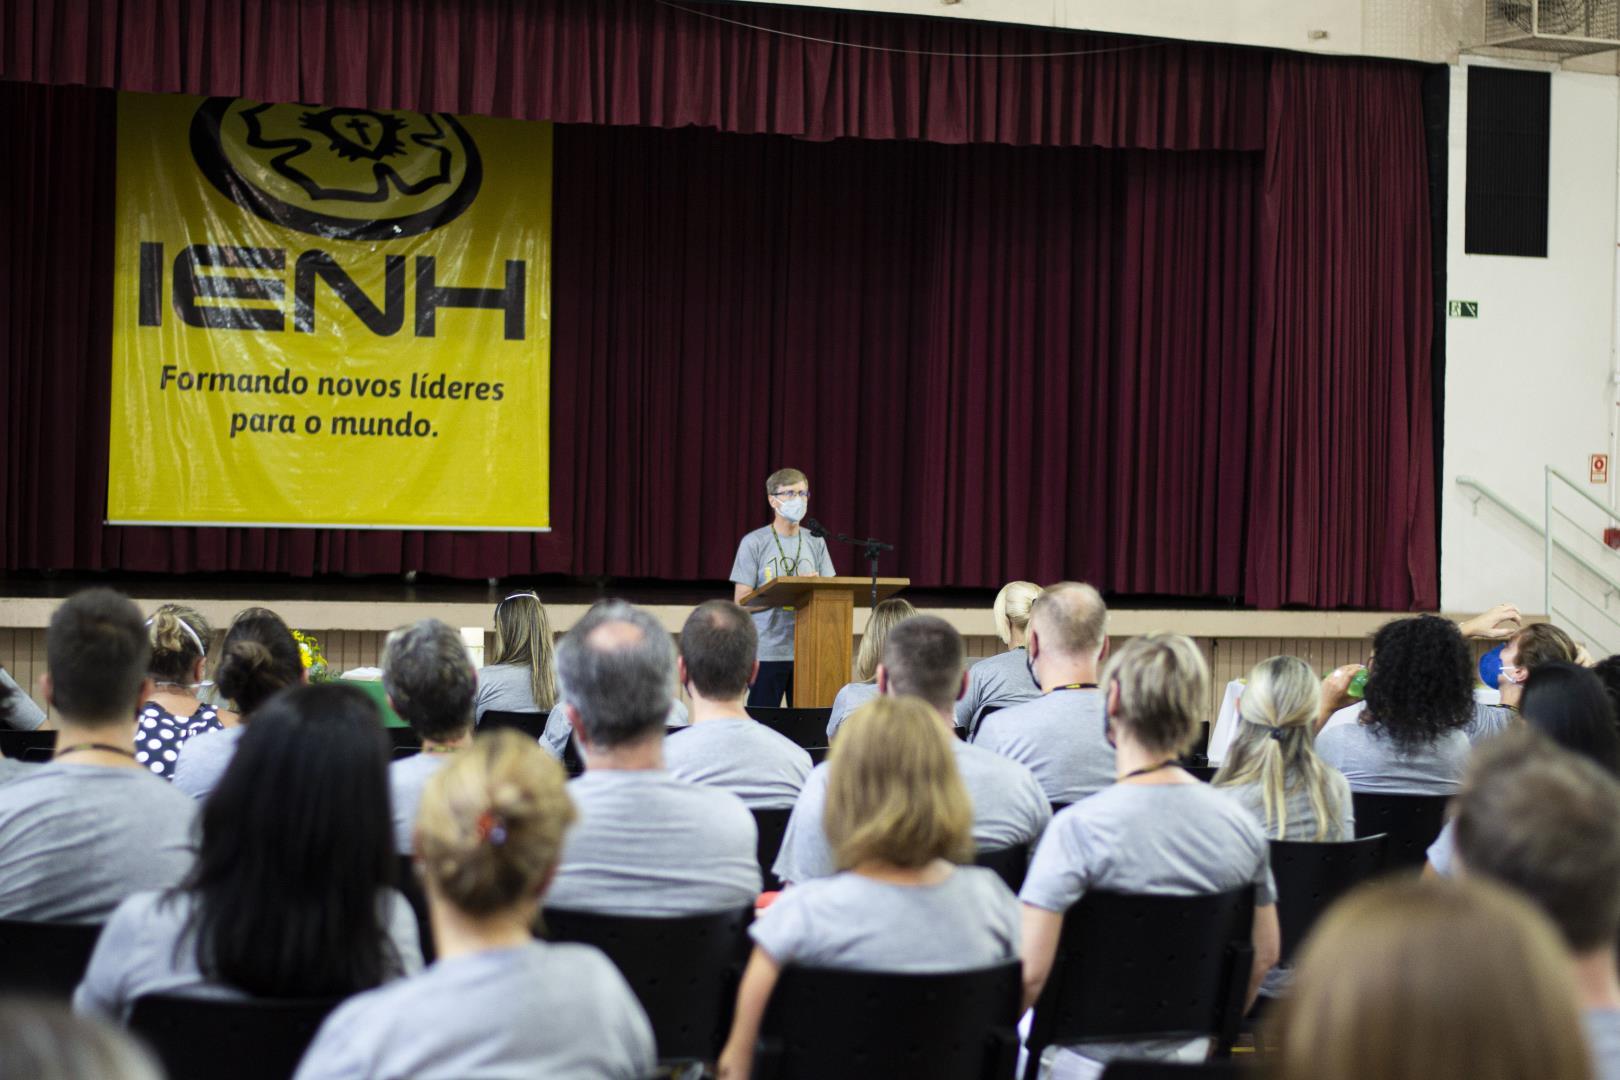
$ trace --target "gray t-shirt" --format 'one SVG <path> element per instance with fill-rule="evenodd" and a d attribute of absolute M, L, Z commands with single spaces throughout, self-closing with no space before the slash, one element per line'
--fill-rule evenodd
<path fill-rule="evenodd" d="M 540 711 L 533 694 L 530 667 L 526 664 L 491 664 L 479 669 L 474 707 L 476 724 L 481 721 L 486 711 L 533 713 Z"/>
<path fill-rule="evenodd" d="M 174 771 L 172 782 L 176 789 L 199 800 L 205 799 L 217 785 L 227 769 L 246 728 L 245 723 L 231 728 L 205 732 L 186 741 L 182 747 Z"/>
<path fill-rule="evenodd" d="M 103 929 L 83 979 L 74 994 L 73 1005 L 77 1012 L 98 1014 L 121 1022 L 126 1020 L 137 997 L 159 993 L 212 998 L 242 998 L 248 996 L 231 986 L 207 980 L 197 964 L 195 932 L 188 932 L 186 925 L 196 907 L 195 895 L 183 892 L 166 897 L 162 892 L 150 891 L 135 894 L 120 903 Z M 405 899 L 395 890 L 387 889 L 381 901 L 382 926 L 396 951 L 400 965 L 397 975 L 418 972 L 423 966 L 416 918 Z"/>
<path fill-rule="evenodd" d="M 103 923 L 121 901 L 135 892 L 176 886 L 190 869 L 193 859 L 192 830 L 197 804 L 145 769 L 72 764 L 59 761 L 30 768 L 25 775 L 0 787 L 0 918 L 71 923 Z"/>
<path fill-rule="evenodd" d="M 988 706 L 1003 708 L 1039 698 L 1042 692 L 1028 670 L 1026 649 L 1018 647 L 978 661 L 969 668 L 967 690 L 956 706 L 956 725 L 972 732 L 981 710 Z"/>
<path fill-rule="evenodd" d="M 422 752 L 391 762 L 389 772 L 393 823 L 396 851 L 401 854 L 411 854 L 414 827 L 421 796 L 429 779 L 453 759 L 453 754 Z"/>
<path fill-rule="evenodd" d="M 1035 846 L 1050 819 L 1050 804 L 1033 776 L 1021 765 L 952 738 L 959 773 L 974 807 L 974 841 L 980 851 L 994 851 L 1025 843 Z M 800 883 L 831 876 L 837 872 L 836 861 L 823 824 L 828 782 L 828 762 L 814 768 L 791 814 L 773 871 L 782 881 Z"/>
<path fill-rule="evenodd" d="M 740 542 L 730 576 L 732 582 L 754 589 L 777 577 L 804 576 L 835 576 L 835 571 L 826 542 L 802 529 L 792 538 L 775 535 L 773 525 L 766 525 L 745 535 Z M 791 661 L 794 657 L 794 612 L 784 608 L 775 607 L 753 614 L 758 637 L 757 659 L 764 661 Z"/>
<path fill-rule="evenodd" d="M 1594 1080 L 1620 1080 L 1620 1009 L 1590 1008 L 1584 1011 L 1583 1019 L 1595 1065 Z"/>
<path fill-rule="evenodd" d="M 1115 781 L 1115 754 L 1105 735 L 1105 700 L 1099 689 L 1058 690 L 994 713 L 982 722 L 973 743 L 1028 767 L 1051 803 L 1073 803 L 1110 785 Z"/>
<path fill-rule="evenodd" d="M 1269 838 L 1288 841 L 1317 841 L 1318 819 L 1308 791 L 1302 783 L 1286 791 L 1284 799 L 1285 820 L 1283 835 L 1273 835 L 1274 830 L 1267 824 L 1263 785 L 1256 783 L 1215 786 L 1215 790 L 1233 799 L 1251 813 Z M 1331 818 L 1328 830 L 1320 839 L 1324 842 L 1340 842 L 1354 839 L 1354 814 L 1348 781 L 1336 770 L 1328 768 L 1327 775 L 1329 789 L 1326 799 Z"/>
<path fill-rule="evenodd" d="M 1516 714 L 1513 709 L 1500 705 L 1492 705 L 1476 702 L 1474 706 L 1474 719 L 1463 729 L 1471 744 L 1478 744 L 1506 731 L 1514 721 Z"/>
<path fill-rule="evenodd" d="M 878 688 L 875 682 L 846 683 L 838 692 L 831 708 L 827 730 L 829 740 L 835 735 L 837 730 L 854 710 L 878 696 Z"/>
<path fill-rule="evenodd" d="M 0 757 L 0 785 L 26 775 L 33 770 L 39 767 L 39 763 L 26 762 L 10 758 Z"/>
<path fill-rule="evenodd" d="M 709 719 L 666 737 L 664 748 L 665 767 L 678 780 L 724 789 L 739 797 L 751 809 L 792 808 L 814 764 L 808 753 L 789 739 L 748 717 Z"/>
<path fill-rule="evenodd" d="M 1256 820 L 1237 803 L 1202 783 L 1148 785 L 1116 784 L 1064 810 L 1053 821 L 1040 844 L 1019 897 L 1025 904 L 1055 913 L 1065 912 L 1089 890 L 1158 895 L 1202 895 L 1223 892 L 1253 883 L 1257 907 L 1273 905 L 1277 897 L 1269 862 L 1269 845 Z M 1164 1057 L 1187 1045 L 1183 1042 L 1158 1040 L 1121 1044 L 1084 1044 L 1078 1054 L 1096 1062 L 1125 1056 Z"/>
<path fill-rule="evenodd" d="M 636 1080 L 651 1074 L 656 1063 L 653 1036 L 646 1015 L 616 968 L 596 948 L 575 944 L 535 942 L 511 948 L 483 951 L 440 960 L 421 974 L 351 998 L 326 1020 L 300 1065 L 294 1080 L 470 1080 Z"/>
<path fill-rule="evenodd" d="M 1456 851 L 1456 832 L 1455 819 L 1448 819 L 1435 840 L 1428 848 L 1426 854 L 1427 861 L 1437 874 L 1444 877 L 1453 877 Z"/>
<path fill-rule="evenodd" d="M 731 793 L 679 780 L 663 770 L 597 770 L 591 770 L 567 784 L 579 818 L 567 835 L 556 878 L 547 898 L 547 905 L 564 910 L 633 916 L 680 916 L 734 910 L 753 905 L 761 888 L 755 821 L 743 802 Z"/>
<path fill-rule="evenodd" d="M 564 706 L 565 702 L 560 696 L 557 705 L 550 711 L 541 738 L 541 745 L 560 758 L 565 750 L 571 731 Z M 688 707 L 677 697 L 673 702 L 665 720 L 665 727 L 684 727 L 690 724 Z"/>
<path fill-rule="evenodd" d="M 1316 738 L 1316 751 L 1321 758 L 1344 774 L 1353 791 L 1398 794 L 1455 794 L 1463 774 L 1471 747 L 1467 734 L 1462 730 L 1453 730 L 1410 751 L 1402 750 L 1383 734 L 1359 722 L 1326 726 Z"/>
<path fill-rule="evenodd" d="M 1018 957 L 1021 915 L 1017 900 L 995 873 L 978 867 L 956 867 L 944 881 L 933 885 L 897 885 L 849 872 L 798 884 L 784 892 L 750 928 L 754 941 L 779 964 L 883 972 L 942 972 L 970 970 L 1002 963 Z"/>
<path fill-rule="evenodd" d="M 5 669 L 0 668 L 0 699 L 4 699 L 0 712 L 11 729 L 32 731 L 37 730 L 45 723 L 46 714 L 21 687 Z M 12 691 L 8 696 L 6 690 Z"/>

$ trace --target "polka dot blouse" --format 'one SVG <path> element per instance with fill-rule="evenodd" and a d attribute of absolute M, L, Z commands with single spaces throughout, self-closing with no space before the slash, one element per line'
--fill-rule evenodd
<path fill-rule="evenodd" d="M 224 729 L 214 706 L 202 704 L 191 717 L 177 717 L 153 702 L 143 704 L 138 714 L 135 735 L 135 757 L 139 764 L 165 779 L 172 779 L 181 746 L 191 737 L 206 731 Z"/>

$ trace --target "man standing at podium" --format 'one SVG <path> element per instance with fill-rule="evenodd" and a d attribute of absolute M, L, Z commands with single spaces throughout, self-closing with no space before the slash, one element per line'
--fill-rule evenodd
<path fill-rule="evenodd" d="M 808 507 L 809 485 L 804 472 L 786 467 L 771 474 L 765 485 L 773 516 L 772 523 L 748 533 L 741 539 L 730 577 L 735 584 L 734 599 L 740 601 L 750 591 L 777 577 L 836 575 L 825 541 L 800 528 Z M 759 639 L 758 650 L 759 672 L 747 698 L 750 707 L 779 707 L 785 695 L 791 700 L 793 669 L 795 616 L 792 608 L 751 608 Z"/>

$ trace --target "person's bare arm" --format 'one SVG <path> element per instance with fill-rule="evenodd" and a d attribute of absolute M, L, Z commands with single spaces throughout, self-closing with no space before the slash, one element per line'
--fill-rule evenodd
<path fill-rule="evenodd" d="M 1245 1013 L 1252 1009 L 1265 976 L 1276 964 L 1280 958 L 1280 927 L 1275 904 L 1255 908 L 1251 936 L 1254 952 L 1254 959 L 1248 991 L 1245 1001 Z"/>
<path fill-rule="evenodd" d="M 1028 1010 L 1038 999 L 1051 972 L 1062 927 L 1063 915 L 1026 904 L 1022 908 L 1022 953 L 1024 996 L 1023 1009 Z"/>
<path fill-rule="evenodd" d="M 749 1080 L 756 1046 L 763 1015 L 780 973 L 780 967 L 764 950 L 755 946 L 740 983 L 732 1028 L 717 1064 L 718 1080 Z"/>
<path fill-rule="evenodd" d="M 1319 701 L 1318 714 L 1314 730 L 1319 733 L 1330 717 L 1339 710 L 1355 703 L 1356 699 L 1349 694 L 1348 687 L 1351 680 L 1363 665 L 1353 664 L 1339 667 L 1329 674 L 1323 683 Z"/>
<path fill-rule="evenodd" d="M 1518 607 L 1509 603 L 1502 603 L 1478 615 L 1460 622 L 1458 628 L 1465 638 L 1500 641 L 1509 639 L 1522 628 L 1522 617 Z"/>

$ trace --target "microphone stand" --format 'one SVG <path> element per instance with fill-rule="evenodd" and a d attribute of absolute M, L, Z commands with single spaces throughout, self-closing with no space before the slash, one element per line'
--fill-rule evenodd
<path fill-rule="evenodd" d="M 846 544 L 864 549 L 865 557 L 869 560 L 871 569 L 871 603 L 874 608 L 877 604 L 877 584 L 879 560 L 881 552 L 894 550 L 893 545 L 874 538 L 856 539 L 841 533 L 832 533 L 813 518 L 809 518 L 803 523 L 813 536 L 824 539 L 830 538 Z"/>

